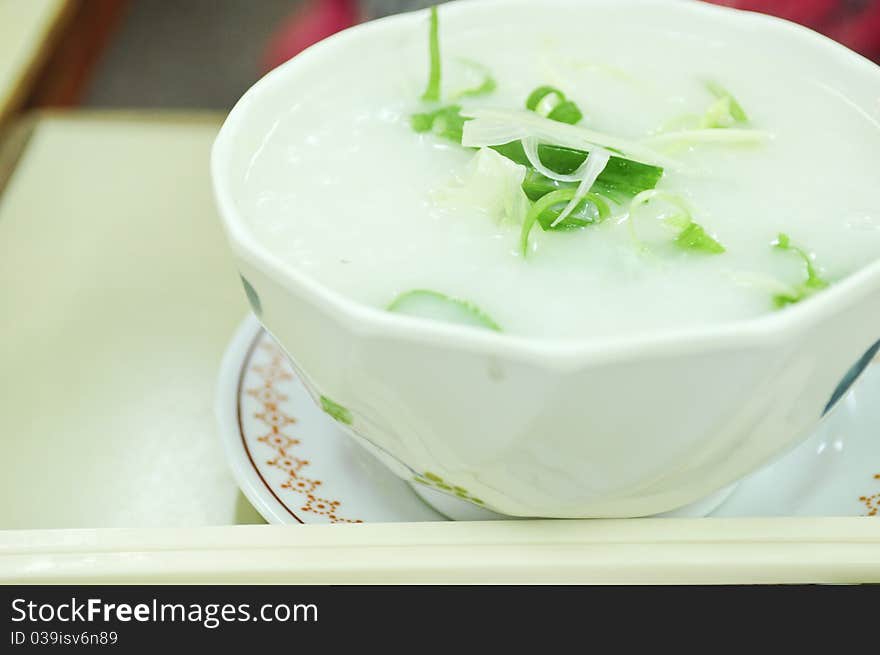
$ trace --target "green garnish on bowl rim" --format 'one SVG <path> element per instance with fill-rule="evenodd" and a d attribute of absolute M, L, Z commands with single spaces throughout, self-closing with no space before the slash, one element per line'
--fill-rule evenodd
<path fill-rule="evenodd" d="M 387 307 L 387 311 L 418 316 L 418 314 L 409 310 L 407 305 L 414 301 L 429 304 L 441 310 L 451 310 L 461 314 L 477 326 L 501 333 L 503 329 L 486 313 L 474 303 L 470 301 L 449 296 L 443 293 L 429 289 L 412 289 L 398 295 Z"/>
<path fill-rule="evenodd" d="M 351 425 L 353 422 L 353 417 L 350 410 L 338 403 L 321 394 L 320 399 L 321 409 L 337 421 L 346 425 Z"/>

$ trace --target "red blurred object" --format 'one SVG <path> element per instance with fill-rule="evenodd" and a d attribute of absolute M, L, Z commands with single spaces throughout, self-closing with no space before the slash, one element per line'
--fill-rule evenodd
<path fill-rule="evenodd" d="M 859 13 L 841 20 L 829 28 L 826 33 L 831 37 L 843 43 L 849 47 L 875 60 L 880 62 L 880 2 L 875 1 L 868 4 L 866 8 Z"/>
<path fill-rule="evenodd" d="M 716 4 L 773 15 L 802 24 L 825 34 L 864 55 L 880 61 L 880 0 L 704 0 Z M 357 0 L 309 0 L 283 23 L 268 44 L 264 58 L 264 68 L 270 69 L 291 58 L 310 45 L 360 21 L 359 4 Z"/>
<path fill-rule="evenodd" d="M 707 0 L 711 3 L 731 7 L 773 15 L 819 30 L 825 23 L 838 9 L 841 4 L 840 0 Z"/>
<path fill-rule="evenodd" d="M 770 14 L 799 23 L 825 34 L 864 55 L 876 60 L 880 60 L 880 0 L 705 0 L 714 4 Z"/>
<path fill-rule="evenodd" d="M 360 14 L 357 0 L 309 0 L 283 22 L 268 43 L 263 59 L 264 70 L 269 70 L 283 63 L 311 45 L 341 30 L 353 25 L 359 21 Z"/>

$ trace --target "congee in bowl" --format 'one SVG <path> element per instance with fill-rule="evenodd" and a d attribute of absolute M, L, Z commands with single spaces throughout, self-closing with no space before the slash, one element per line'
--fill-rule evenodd
<path fill-rule="evenodd" d="M 338 61 L 280 112 L 250 161 L 239 203 L 255 236 L 281 260 L 346 297 L 366 305 L 533 337 L 579 339 L 689 328 L 759 316 L 804 300 L 880 255 L 880 212 L 877 201 L 880 136 L 877 120 L 792 58 L 772 60 L 746 43 L 624 21 L 567 20 L 562 10 L 535 8 L 528 22 L 504 20 L 446 27 L 443 7 L 380 47 L 364 48 L 360 57 Z"/>
<path fill-rule="evenodd" d="M 211 156 L 215 191 L 236 263 L 255 314 L 291 356 L 299 376 L 324 411 L 402 477 L 508 515 L 559 517 L 639 516 L 663 512 L 707 498 L 794 446 L 817 425 L 870 360 L 880 324 L 880 166 L 880 68 L 806 28 L 765 16 L 678 0 L 473 0 L 360 25 L 316 45 L 266 76 L 243 96 L 222 127 Z"/>

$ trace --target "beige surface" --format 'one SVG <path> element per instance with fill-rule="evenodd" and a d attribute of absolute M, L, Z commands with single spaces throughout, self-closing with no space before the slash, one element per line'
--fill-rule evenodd
<path fill-rule="evenodd" d="M 0 201 L 0 528 L 195 526 L 260 520 L 241 498 L 227 469 L 215 430 L 212 404 L 217 369 L 225 345 L 245 311 L 243 296 L 216 217 L 209 187 L 208 156 L 219 118 L 144 120 L 132 116 L 107 119 L 99 114 L 78 118 L 48 117 L 38 123 Z"/>
<path fill-rule="evenodd" d="M 673 519 L 549 521 L 445 522 L 410 524 L 385 524 L 281 526 L 244 526 L 177 530 L 0 532 L 0 583 L 19 582 L 171 583 L 194 582 L 237 583 L 249 582 L 338 584 L 405 583 L 729 583 L 880 582 L 880 521 L 864 517 L 813 519 Z"/>
<path fill-rule="evenodd" d="M 0 122 L 20 96 L 23 83 L 44 53 L 45 42 L 56 23 L 65 11 L 66 0 L 0 0 Z"/>

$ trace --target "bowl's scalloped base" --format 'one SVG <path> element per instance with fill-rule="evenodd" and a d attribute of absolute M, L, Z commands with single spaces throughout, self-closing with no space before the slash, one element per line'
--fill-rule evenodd
<path fill-rule="evenodd" d="M 423 485 L 410 483 L 410 486 L 417 495 L 432 508 L 451 520 L 464 521 L 497 520 L 512 518 Z M 738 482 L 727 486 L 703 498 L 676 509 L 651 516 L 658 517 L 696 518 L 708 516 L 723 503 L 733 492 L 736 488 Z"/>

